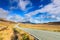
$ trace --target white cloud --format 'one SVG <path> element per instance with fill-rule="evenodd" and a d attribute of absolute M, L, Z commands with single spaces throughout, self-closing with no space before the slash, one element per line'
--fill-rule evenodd
<path fill-rule="evenodd" d="M 42 12 L 47 12 L 53 14 L 59 14 L 60 12 L 60 0 L 52 0 L 52 2 L 53 3 L 49 4 L 43 8 L 38 11 Z"/>
<path fill-rule="evenodd" d="M 32 23 L 40 23 L 40 21 L 36 19 L 31 18 L 28 20 Z"/>
<path fill-rule="evenodd" d="M 60 14 L 60 0 L 53 0 L 52 3 L 49 4 L 43 8 L 42 9 L 36 10 L 27 14 L 27 15 L 31 16 L 35 15 L 39 13 L 43 13 L 47 12 L 51 14 Z"/>
<path fill-rule="evenodd" d="M 45 21 L 32 18 L 31 18 L 28 20 L 32 23 L 48 23 L 50 21 Z"/>
<path fill-rule="evenodd" d="M 25 11 L 26 10 L 27 10 L 26 6 L 29 5 L 31 6 L 33 4 L 28 0 L 24 0 L 26 1 L 20 0 L 18 5 L 21 9 Z"/>
<path fill-rule="evenodd" d="M 19 15 L 15 14 L 16 15 L 12 15 L 8 16 L 7 20 L 13 21 L 16 22 L 25 22 L 24 18 Z"/>
<path fill-rule="evenodd" d="M 55 15 L 52 15 L 51 18 L 55 18 L 57 20 L 55 21 L 60 21 L 60 17 Z"/>
<path fill-rule="evenodd" d="M 15 3 L 13 2 L 18 2 L 20 0 L 9 0 L 10 4 Z"/>
<path fill-rule="evenodd" d="M 9 4 L 10 6 L 9 10 L 18 9 L 18 6 L 19 0 L 9 0 Z M 15 5 L 15 3 L 16 3 L 16 4 Z"/>
<path fill-rule="evenodd" d="M 56 16 L 54 15 L 49 16 L 52 18 L 56 18 Z"/>
<path fill-rule="evenodd" d="M 60 17 L 55 18 L 58 20 L 56 21 L 60 21 Z"/>
<path fill-rule="evenodd" d="M 30 12 L 27 14 L 25 14 L 25 16 L 30 17 L 39 13 L 39 10 L 35 10 L 37 11 Z"/>
<path fill-rule="evenodd" d="M 11 11 L 15 9 L 18 9 L 18 7 L 14 7 L 12 6 L 8 9 Z"/>
<path fill-rule="evenodd" d="M 5 18 L 3 19 L 7 18 L 7 16 L 9 12 L 8 11 L 1 8 L 0 9 L 0 18 Z"/>
<path fill-rule="evenodd" d="M 60 20 L 60 17 L 58 17 L 58 15 L 60 15 L 60 0 L 52 0 L 52 3 L 49 4 L 42 8 L 38 10 L 36 10 L 28 13 L 28 14 L 25 14 L 26 17 L 31 18 L 34 15 L 38 14 L 38 13 L 47 13 L 50 14 L 54 16 L 51 16 L 51 18 L 55 18 L 55 19 Z M 49 17 L 49 16 L 48 17 Z M 56 17 L 57 16 L 57 17 Z"/>

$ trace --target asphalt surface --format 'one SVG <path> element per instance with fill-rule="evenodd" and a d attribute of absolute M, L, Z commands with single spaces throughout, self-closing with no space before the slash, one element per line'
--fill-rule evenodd
<path fill-rule="evenodd" d="M 26 32 L 27 32 L 35 37 L 40 40 L 60 40 L 60 32 L 52 32 L 48 31 L 38 30 L 27 28 L 22 28 L 18 26 L 14 26 L 17 28 L 25 31 Z"/>

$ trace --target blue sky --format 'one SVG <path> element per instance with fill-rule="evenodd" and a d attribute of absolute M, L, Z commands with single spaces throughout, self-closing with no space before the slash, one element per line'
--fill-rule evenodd
<path fill-rule="evenodd" d="M 16 22 L 26 22 L 26 21 L 29 21 L 33 23 L 47 23 L 48 22 L 60 21 L 60 4 L 59 4 L 60 3 L 60 0 L 0 0 L 0 11 L 1 11 L 0 14 L 1 17 L 0 18 L 4 18 L 8 20 L 16 21 Z M 14 18 L 12 19 L 12 18 Z M 3 15 L 4 14 L 4 15 Z M 3 16 L 3 17 L 2 16 Z M 14 20 L 13 20 L 14 19 Z"/>

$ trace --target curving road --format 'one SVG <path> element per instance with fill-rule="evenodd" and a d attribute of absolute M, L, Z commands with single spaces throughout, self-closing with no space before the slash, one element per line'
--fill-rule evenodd
<path fill-rule="evenodd" d="M 16 26 L 15 27 L 25 31 L 26 32 L 27 32 L 35 37 L 40 40 L 60 40 L 60 32 L 52 32 L 48 31 L 38 30 L 27 28 L 23 28 Z"/>

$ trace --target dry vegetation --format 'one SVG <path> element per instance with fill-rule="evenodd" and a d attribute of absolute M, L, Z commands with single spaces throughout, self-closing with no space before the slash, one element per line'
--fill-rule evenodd
<path fill-rule="evenodd" d="M 14 29 L 14 25 L 17 23 L 5 21 L 0 21 L 0 40 L 34 40 L 35 38 L 29 34 L 19 29 L 15 28 Z"/>
<path fill-rule="evenodd" d="M 44 24 L 27 24 L 19 23 L 20 25 L 19 24 L 20 27 L 29 28 L 37 29 L 42 30 L 46 30 L 51 31 L 60 32 L 60 25 L 56 25 Z"/>
<path fill-rule="evenodd" d="M 56 25 L 44 24 L 30 24 L 18 23 L 13 22 L 4 20 L 1 20 L 0 23 L 0 40 L 35 40 L 35 38 L 29 34 L 24 31 L 21 30 L 13 27 L 17 24 L 19 24 L 20 27 L 29 28 L 31 28 L 41 30 L 47 30 L 51 31 L 60 32 L 60 25 Z"/>

